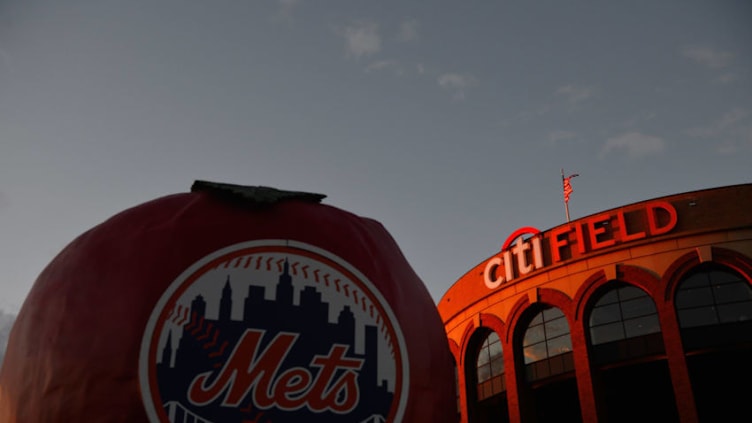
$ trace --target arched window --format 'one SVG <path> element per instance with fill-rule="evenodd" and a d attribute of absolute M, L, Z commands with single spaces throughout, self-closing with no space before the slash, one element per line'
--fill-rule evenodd
<path fill-rule="evenodd" d="M 650 409 L 655 421 L 679 422 L 675 404 L 675 398 L 656 305 L 652 297 L 642 289 L 622 281 L 612 280 L 595 292 L 586 315 L 588 324 L 591 370 L 598 377 L 600 391 L 610 393 L 601 399 L 601 405 L 616 421 L 638 421 L 645 418 L 644 410 Z M 633 386 L 641 386 L 641 390 L 635 390 Z M 641 407 L 634 406 L 641 403 Z"/>
<path fill-rule="evenodd" d="M 499 337 L 496 332 L 490 331 L 480 347 L 476 366 L 477 370 L 478 392 L 478 399 L 479 401 L 500 393 L 506 390 L 504 382 L 504 368 L 502 344 Z"/>
<path fill-rule="evenodd" d="M 555 356 L 564 353 L 571 352 L 572 348 L 569 327 L 565 317 L 560 309 L 556 308 L 548 308 L 538 313 L 531 321 L 525 333 L 523 344 L 523 348 L 525 363 L 528 364 Z"/>
<path fill-rule="evenodd" d="M 571 354 L 572 348 L 569 325 L 563 313 L 560 309 L 553 307 L 540 311 L 531 321 L 526 330 L 523 340 L 523 349 L 524 361 L 527 366 L 527 372 L 528 380 L 536 380 L 573 370 L 574 368 Z"/>
<path fill-rule="evenodd" d="M 709 326 L 741 322 L 752 320 L 752 289 L 747 281 L 737 273 L 718 266 L 708 265 L 698 267 L 698 269 L 681 281 L 676 294 L 675 305 L 680 326 L 684 329 L 705 326 Z"/>
<path fill-rule="evenodd" d="M 748 412 L 748 390 L 741 389 L 732 381 L 744 381 L 752 378 L 752 364 L 749 359 L 752 353 L 752 287 L 745 277 L 731 269 L 715 263 L 707 262 L 697 266 L 680 281 L 675 296 L 675 306 L 692 387 L 698 414 L 699 421 L 729 421 Z"/>
<path fill-rule="evenodd" d="M 599 298 L 592 308 L 589 320 L 590 340 L 592 345 L 598 345 L 661 332 L 660 325 L 655 305 L 651 297 L 641 289 L 631 285 L 619 283 L 616 287 L 608 290 Z"/>

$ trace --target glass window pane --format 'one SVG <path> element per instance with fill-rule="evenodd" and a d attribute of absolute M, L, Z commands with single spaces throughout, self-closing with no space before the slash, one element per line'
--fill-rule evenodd
<path fill-rule="evenodd" d="M 496 359 L 491 362 L 491 372 L 492 376 L 498 376 L 504 373 L 504 364 L 503 359 L 499 358 L 501 359 Z"/>
<path fill-rule="evenodd" d="M 490 381 L 483 384 L 483 395 L 482 397 L 483 399 L 491 397 L 493 394 L 492 384 Z"/>
<path fill-rule="evenodd" d="M 681 328 L 684 328 L 712 325 L 719 323 L 717 317 L 714 307 L 710 306 L 711 307 L 694 308 L 690 309 L 680 310 L 678 315 Z"/>
<path fill-rule="evenodd" d="M 489 345 L 489 354 L 491 358 L 492 359 L 498 357 L 502 355 L 502 346 L 500 342 L 495 342 Z"/>
<path fill-rule="evenodd" d="M 594 345 L 625 339 L 625 336 L 623 326 L 621 322 L 614 323 L 590 328 L 591 342 Z"/>
<path fill-rule="evenodd" d="M 545 323 L 545 336 L 549 339 L 558 336 L 564 335 L 569 333 L 569 329 L 567 319 L 562 317 Z"/>
<path fill-rule="evenodd" d="M 625 320 L 624 325 L 626 333 L 626 337 L 629 338 L 660 332 L 660 326 L 657 315 L 650 315 L 634 319 Z"/>
<path fill-rule="evenodd" d="M 591 326 L 614 322 L 621 320 L 621 315 L 620 311 L 619 304 L 612 304 L 605 306 L 598 306 L 592 310 L 590 318 L 590 324 Z"/>
<path fill-rule="evenodd" d="M 702 273 L 697 273 L 686 278 L 682 283 L 682 289 L 697 288 L 704 287 L 709 285 L 709 281 L 706 272 L 700 272 Z"/>
<path fill-rule="evenodd" d="M 696 307 L 704 305 L 709 305 L 713 303 L 712 291 L 710 287 L 689 289 L 685 289 L 684 283 L 683 283 L 676 295 L 676 308 L 685 308 Z"/>
<path fill-rule="evenodd" d="M 656 309 L 652 299 L 649 297 L 645 297 L 641 298 L 638 298 L 622 302 L 622 311 L 624 319 L 648 315 L 656 313 Z"/>
<path fill-rule="evenodd" d="M 752 301 L 741 302 L 719 305 L 718 308 L 721 323 L 727 323 L 747 321 L 752 319 Z"/>
<path fill-rule="evenodd" d="M 492 379 L 492 385 L 493 391 L 496 395 L 496 393 L 500 393 L 506 390 L 504 382 L 503 377 L 499 376 L 497 376 Z"/>
<path fill-rule="evenodd" d="M 619 300 L 623 301 L 635 298 L 648 297 L 647 293 L 641 289 L 630 285 L 626 285 L 628 286 L 623 286 L 619 288 L 618 293 L 619 291 Z"/>
<path fill-rule="evenodd" d="M 484 340 L 479 352 L 476 365 L 477 369 L 477 374 L 479 389 L 481 389 L 480 383 L 481 384 L 487 381 L 496 375 L 495 370 L 500 365 L 496 362 L 502 361 L 501 368 L 503 373 L 503 360 L 501 343 L 498 336 L 495 332 L 491 331 Z"/>
<path fill-rule="evenodd" d="M 480 366 L 485 364 L 489 362 L 489 358 L 488 351 L 487 349 L 481 349 L 478 356 L 477 362 L 477 366 Z"/>
<path fill-rule="evenodd" d="M 752 299 L 752 288 L 745 282 L 733 282 L 735 283 L 716 285 L 714 287 L 715 300 L 718 303 L 734 302 Z"/>
<path fill-rule="evenodd" d="M 555 356 L 561 354 L 572 351 L 571 339 L 569 335 L 565 335 L 551 339 L 548 339 L 547 343 L 548 347 L 548 353 L 549 357 Z"/>
<path fill-rule="evenodd" d="M 542 313 L 538 313 L 531 321 L 529 325 L 530 326 L 538 325 L 543 323 L 543 317 Z"/>
<path fill-rule="evenodd" d="M 719 270 L 716 270 L 708 272 L 708 276 L 712 284 L 721 284 L 739 282 L 743 282 L 742 278 L 735 274 L 730 272 Z"/>
<path fill-rule="evenodd" d="M 523 348 L 524 360 L 525 364 L 536 362 L 547 358 L 546 347 L 545 342 L 534 344 Z"/>
<path fill-rule="evenodd" d="M 704 326 L 743 321 L 752 319 L 752 288 L 747 281 L 736 272 L 732 270 L 713 265 L 701 265 L 698 271 L 686 278 L 679 287 L 676 298 L 676 306 L 681 327 L 685 328 L 689 327 Z M 693 288 L 707 285 L 708 288 Z"/>
<path fill-rule="evenodd" d="M 478 366 L 477 370 L 478 382 L 479 383 L 483 382 L 489 379 L 490 379 L 491 375 L 490 366 L 486 365 L 482 366 Z"/>
<path fill-rule="evenodd" d="M 500 342 L 500 339 L 498 335 L 495 331 L 490 331 L 485 340 L 484 343 L 485 346 L 498 342 Z"/>
<path fill-rule="evenodd" d="M 543 325 L 533 326 L 529 327 L 525 333 L 523 343 L 523 347 L 526 346 L 542 342 L 545 338 L 544 339 Z"/>
<path fill-rule="evenodd" d="M 601 297 L 597 302 L 596 305 L 597 306 L 616 303 L 618 301 L 616 289 L 611 289 L 603 295 Z"/>
<path fill-rule="evenodd" d="M 557 318 L 562 317 L 563 317 L 563 313 L 559 308 L 553 307 L 543 310 L 543 317 L 544 321 L 550 321 Z"/>

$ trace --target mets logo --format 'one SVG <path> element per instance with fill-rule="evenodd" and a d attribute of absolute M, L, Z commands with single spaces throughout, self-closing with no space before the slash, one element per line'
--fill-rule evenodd
<path fill-rule="evenodd" d="M 400 422 L 404 413 L 409 383 L 408 361 L 404 338 L 393 312 L 376 286 L 355 268 L 340 258 L 315 246 L 288 240 L 264 240 L 238 244 L 213 253 L 186 269 L 166 290 L 152 312 L 141 344 L 139 370 L 142 398 L 151 423 L 200 423 L 345 422 L 349 423 Z"/>

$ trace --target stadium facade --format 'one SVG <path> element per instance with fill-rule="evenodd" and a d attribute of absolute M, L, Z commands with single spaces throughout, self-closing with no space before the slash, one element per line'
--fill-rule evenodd
<path fill-rule="evenodd" d="M 575 220 L 544 231 L 528 226 L 511 233 L 498 251 L 468 271 L 442 297 L 438 305 L 456 364 L 457 420 L 466 423 L 505 422 L 623 422 L 646 421 L 679 422 L 751 421 L 752 413 L 747 403 L 752 396 L 752 231 L 752 184 L 741 184 L 667 196 L 631 204 Z"/>

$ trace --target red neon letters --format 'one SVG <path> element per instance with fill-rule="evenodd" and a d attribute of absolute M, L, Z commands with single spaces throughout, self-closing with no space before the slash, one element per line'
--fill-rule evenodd
<path fill-rule="evenodd" d="M 484 271 L 484 281 L 487 288 L 494 289 L 506 282 L 544 267 L 544 241 L 546 241 L 552 264 L 567 260 L 591 252 L 621 244 L 668 233 L 676 227 L 678 220 L 676 209 L 669 202 L 659 201 L 647 205 L 642 209 L 626 213 L 622 208 L 614 213 L 597 215 L 571 225 L 565 225 L 552 229 L 547 236 L 533 227 L 522 227 L 511 234 L 505 242 L 500 253 L 487 261 Z M 525 234 L 532 235 L 527 239 L 522 239 Z M 503 276 L 500 268 L 504 267 Z"/>

